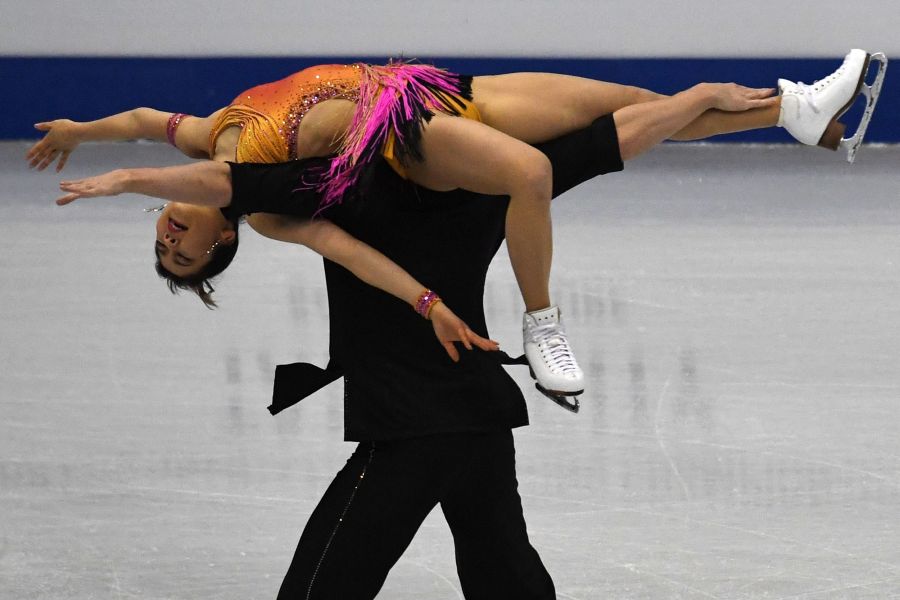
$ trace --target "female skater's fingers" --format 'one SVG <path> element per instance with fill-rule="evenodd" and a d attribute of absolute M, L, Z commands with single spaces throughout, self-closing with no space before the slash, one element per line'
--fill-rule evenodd
<path fill-rule="evenodd" d="M 775 96 L 750 101 L 751 108 L 763 108 L 771 106 L 777 104 L 779 101 L 779 97 Z"/>
<path fill-rule="evenodd" d="M 454 342 L 461 342 L 466 349 L 470 351 L 476 347 L 482 350 L 489 351 L 499 350 L 499 345 L 496 341 L 481 337 L 469 328 L 467 324 L 449 310 L 444 304 L 440 303 L 435 308 L 431 316 L 432 323 L 438 340 L 444 347 L 451 359 L 455 362 L 459 361 L 460 356 Z M 83 196 L 93 195 L 88 193 Z"/>
<path fill-rule="evenodd" d="M 52 123 L 50 122 L 42 122 L 34 124 L 34 128 L 41 131 L 49 131 L 52 127 Z"/>
<path fill-rule="evenodd" d="M 85 198 L 92 197 L 115 196 L 123 192 L 123 184 L 119 171 L 113 171 L 108 173 L 74 181 L 62 181 L 59 186 L 61 190 L 78 194 L 78 197 L 83 197 Z"/>
<path fill-rule="evenodd" d="M 470 343 L 482 350 L 489 351 L 495 351 L 499 350 L 499 344 L 495 341 L 482 337 L 467 327 L 466 332 L 467 339 Z"/>
<path fill-rule="evenodd" d="M 56 154 L 56 152 L 52 150 L 44 153 L 41 157 L 41 162 L 38 163 L 37 170 L 42 171 L 47 168 L 47 166 Z"/>
<path fill-rule="evenodd" d="M 68 194 L 57 199 L 56 204 L 62 206 L 70 203 L 79 198 L 90 197 L 96 195 L 92 193 L 92 187 L 88 184 L 82 181 L 60 182 L 60 189 Z"/>
<path fill-rule="evenodd" d="M 733 83 L 726 84 L 709 84 L 716 94 L 715 108 L 726 111 L 733 112 L 745 111 L 750 109 L 768 107 L 778 102 L 778 97 L 772 95 L 775 90 L 771 88 L 751 88 Z"/>
<path fill-rule="evenodd" d="M 493 340 L 487 339 L 472 333 L 471 338 L 472 343 L 479 348 L 486 351 L 499 351 L 499 343 Z"/>
<path fill-rule="evenodd" d="M 34 168 L 39 165 L 46 153 L 43 149 L 42 150 L 33 154 L 30 158 L 30 162 L 29 167 Z"/>
<path fill-rule="evenodd" d="M 26 154 L 26 160 L 31 160 L 38 154 L 43 152 L 45 144 L 43 139 L 34 144 L 29 150 Z"/>
<path fill-rule="evenodd" d="M 441 342 L 453 362 L 459 362 L 459 354 L 453 343 L 454 342 Z"/>
<path fill-rule="evenodd" d="M 774 98 L 772 94 L 773 90 L 769 89 L 755 89 L 749 90 L 745 93 L 745 98 L 752 100 L 767 99 Z"/>
<path fill-rule="evenodd" d="M 61 156 L 57 165 L 56 170 L 57 173 L 61 171 L 64 167 L 72 151 L 64 151 Z"/>
<path fill-rule="evenodd" d="M 81 197 L 79 193 L 71 193 L 57 199 L 55 203 L 59 206 L 63 206 L 68 204 Z"/>
<path fill-rule="evenodd" d="M 76 181 L 68 181 L 60 183 L 60 188 L 64 191 L 78 193 L 84 195 L 88 195 L 93 190 L 93 186 L 88 182 L 84 180 L 80 180 Z"/>
<path fill-rule="evenodd" d="M 470 334 L 474 337 L 474 333 L 467 327 L 464 325 L 457 330 L 457 334 L 460 340 L 466 349 L 472 351 L 472 344 L 470 340 Z"/>
<path fill-rule="evenodd" d="M 51 152 L 46 155 L 38 167 L 38 171 L 42 171 L 46 169 L 55 159 L 60 152 L 56 150 L 52 150 Z"/>

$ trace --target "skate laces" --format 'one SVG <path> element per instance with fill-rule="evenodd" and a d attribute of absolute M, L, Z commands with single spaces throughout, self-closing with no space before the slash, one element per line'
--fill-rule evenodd
<path fill-rule="evenodd" d="M 841 65 L 838 69 L 821 80 L 814 81 L 811 87 L 815 89 L 823 89 L 841 76 L 845 70 L 849 58 L 845 58 Z"/>
<path fill-rule="evenodd" d="M 545 362 L 552 371 L 565 374 L 575 373 L 579 368 L 568 342 L 567 338 L 561 324 L 555 323 L 537 326 L 529 329 L 529 337 L 540 349 Z"/>
<path fill-rule="evenodd" d="M 816 80 L 811 84 L 806 84 L 800 80 L 796 84 L 796 89 L 813 111 L 814 113 L 819 114 L 821 110 L 816 101 L 815 92 L 826 88 L 843 74 L 847 63 L 847 58 L 838 69 L 821 80 Z M 800 116 L 800 107 L 798 103 L 796 110 L 798 119 Z"/>
<path fill-rule="evenodd" d="M 819 114 L 820 109 L 816 101 L 814 86 L 816 84 L 810 85 L 806 84 L 801 81 L 796 83 L 797 87 L 796 91 L 801 95 L 803 99 L 810 107 L 814 113 Z M 798 103 L 796 107 L 797 118 L 799 118 L 801 114 L 801 109 Z"/>

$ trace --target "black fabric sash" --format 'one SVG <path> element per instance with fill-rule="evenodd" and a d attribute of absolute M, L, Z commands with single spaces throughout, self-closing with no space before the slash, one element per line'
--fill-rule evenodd
<path fill-rule="evenodd" d="M 296 363 L 276 366 L 272 403 L 268 408 L 269 412 L 274 415 L 294 405 L 340 378 L 344 375 L 344 369 L 332 358 L 324 369 L 309 363 Z M 490 352 L 501 365 L 529 365 L 524 354 L 514 358 L 502 351 Z"/>

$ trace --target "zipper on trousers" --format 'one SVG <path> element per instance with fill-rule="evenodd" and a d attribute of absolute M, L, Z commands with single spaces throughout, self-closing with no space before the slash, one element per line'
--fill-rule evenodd
<path fill-rule="evenodd" d="M 349 509 L 373 459 L 375 450 L 375 445 L 373 442 L 369 452 L 369 457 L 361 472 L 342 512 L 322 552 L 310 581 L 306 596 L 306 600 L 310 599 L 315 581 L 329 549 Z"/>

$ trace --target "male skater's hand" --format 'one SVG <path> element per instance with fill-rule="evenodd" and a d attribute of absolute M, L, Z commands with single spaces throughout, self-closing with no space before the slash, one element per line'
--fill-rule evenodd
<path fill-rule="evenodd" d="M 473 345 L 485 351 L 494 351 L 499 350 L 499 344 L 495 341 L 481 337 L 473 331 L 442 302 L 437 302 L 432 308 L 430 316 L 436 336 L 454 362 L 458 362 L 460 358 L 458 351 L 453 342 L 461 342 L 467 350 L 472 350 Z"/>

